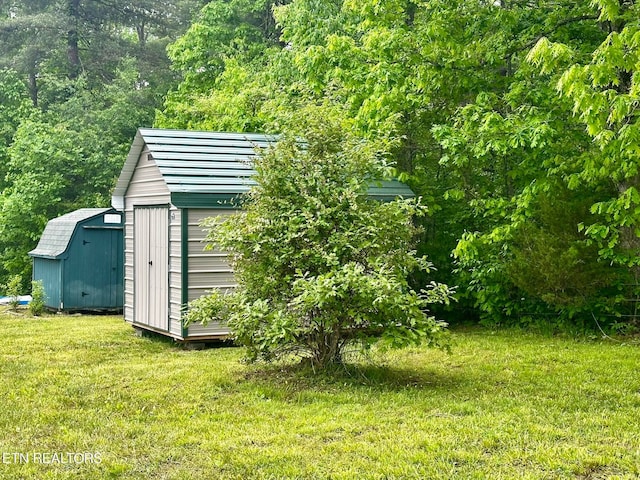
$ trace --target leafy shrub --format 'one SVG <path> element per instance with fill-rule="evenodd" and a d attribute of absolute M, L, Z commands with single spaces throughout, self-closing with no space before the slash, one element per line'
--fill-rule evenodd
<path fill-rule="evenodd" d="M 629 321 L 633 314 L 630 299 L 636 298 L 637 281 L 618 265 L 600 260 L 597 246 L 590 242 L 577 225 L 591 217 L 589 206 L 607 191 L 570 190 L 561 184 L 548 182 L 547 188 L 538 190 L 528 199 L 527 214 L 512 225 L 500 225 L 488 233 L 466 233 L 461 239 L 455 252 L 459 274 L 465 286 L 465 294 L 471 298 L 480 312 L 481 323 L 488 325 L 509 325 L 553 331 L 579 332 L 607 328 L 616 321 Z"/>
<path fill-rule="evenodd" d="M 298 135 L 288 135 L 254 162 L 257 184 L 248 195 L 242 212 L 222 220 L 216 218 L 207 220 L 211 245 L 228 252 L 239 285 L 233 293 L 214 292 L 192 303 L 186 317 L 187 322 L 218 320 L 226 321 L 239 342 L 247 346 L 250 359 L 277 359 L 292 353 L 310 359 L 314 366 L 322 367 L 341 362 L 345 351 L 351 346 L 368 347 L 378 340 L 391 347 L 425 343 L 442 346 L 446 344 L 444 325 L 425 312 L 430 303 L 449 301 L 450 290 L 445 285 L 433 283 L 425 290 L 417 292 L 410 287 L 406 276 L 416 269 L 430 270 L 430 262 L 414 253 L 414 239 L 418 231 L 411 219 L 427 210 L 419 201 L 398 199 L 386 203 L 370 199 L 367 194 L 370 184 L 387 176 L 391 170 L 372 145 L 349 135 L 340 123 L 312 117 L 304 131 L 306 142 L 302 146 Z"/>
<path fill-rule="evenodd" d="M 5 286 L 6 294 L 9 298 L 9 302 L 8 304 L 11 310 L 17 311 L 19 304 L 19 297 L 21 293 L 22 283 L 22 277 L 19 275 L 13 275 L 9 280 Z"/>
<path fill-rule="evenodd" d="M 32 299 L 29 306 L 30 313 L 34 316 L 38 316 L 42 314 L 44 310 L 45 302 L 45 292 L 42 280 L 37 281 L 32 281 L 32 294 L 31 292 Z"/>

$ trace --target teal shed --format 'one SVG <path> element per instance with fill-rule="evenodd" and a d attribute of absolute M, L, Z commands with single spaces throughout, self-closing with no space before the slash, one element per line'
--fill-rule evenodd
<path fill-rule="evenodd" d="M 226 338 L 230 332 L 226 325 L 218 323 L 183 325 L 182 316 L 187 303 L 214 289 L 226 290 L 233 289 L 236 283 L 225 252 L 216 249 L 204 250 L 206 233 L 200 225 L 205 218 L 231 216 L 239 207 L 238 199 L 254 185 L 252 162 L 260 149 L 268 148 L 278 138 L 260 134 L 231 133 L 151 129 L 139 129 L 134 139 L 112 196 L 112 206 L 124 215 L 124 317 L 134 328 L 153 331 L 173 338 L 178 341 L 193 341 Z M 383 200 L 414 195 L 406 185 L 394 181 L 372 186 L 368 192 L 371 197 Z"/>
<path fill-rule="evenodd" d="M 45 307 L 55 310 L 76 311 L 122 310 L 123 304 L 123 221 L 122 214 L 111 208 L 83 208 L 51 220 L 47 224 L 36 248 L 28 253 L 33 259 L 33 280 L 42 282 L 45 292 Z"/>

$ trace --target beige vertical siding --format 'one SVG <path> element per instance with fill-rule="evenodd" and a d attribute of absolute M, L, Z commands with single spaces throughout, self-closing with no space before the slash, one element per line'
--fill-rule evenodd
<path fill-rule="evenodd" d="M 125 275 L 124 284 L 124 312 L 125 320 L 129 322 L 134 321 L 134 215 L 134 206 L 170 204 L 170 193 L 154 161 L 148 158 L 148 154 L 145 150 L 141 155 L 128 187 L 125 198 L 125 238 L 124 270 Z"/>

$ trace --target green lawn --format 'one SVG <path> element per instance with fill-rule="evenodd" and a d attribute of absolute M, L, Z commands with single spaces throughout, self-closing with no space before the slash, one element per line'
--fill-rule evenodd
<path fill-rule="evenodd" d="M 583 479 L 640 477 L 640 346 L 610 342 L 578 340 L 516 332 L 473 329 L 454 331 L 453 354 L 424 349 L 410 349 L 373 357 L 376 366 L 342 373 L 336 378 L 303 376 L 291 369 L 271 368 L 268 373 L 239 362 L 243 352 L 236 347 L 187 352 L 169 342 L 139 337 L 118 317 L 74 317 L 52 316 L 39 319 L 1 314 L 0 327 L 4 339 L 0 346 L 0 478 L 172 478 L 302 478 L 446 478 L 560 478 Z M 74 458 L 66 453 L 87 453 Z"/>

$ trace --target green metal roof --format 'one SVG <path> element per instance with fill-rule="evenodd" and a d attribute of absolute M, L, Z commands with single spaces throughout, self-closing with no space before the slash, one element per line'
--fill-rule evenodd
<path fill-rule="evenodd" d="M 368 190 L 368 196 L 380 200 L 390 201 L 398 197 L 409 198 L 416 196 L 407 185 L 396 180 L 392 181 L 385 181 L 372 183 Z"/>
<path fill-rule="evenodd" d="M 113 210 L 110 208 L 84 208 L 58 217 L 49 221 L 46 226 L 36 248 L 28 253 L 33 257 L 50 258 L 54 259 L 57 258 L 66 252 L 76 227 L 78 223 Z"/>
<path fill-rule="evenodd" d="M 206 206 L 211 201 L 222 206 L 230 200 L 248 191 L 255 182 L 252 178 L 255 172 L 252 168 L 252 160 L 261 148 L 265 148 L 277 142 L 277 137 L 268 135 L 255 134 L 148 129 L 140 128 L 137 133 L 114 190 L 112 198 L 112 206 L 119 210 L 124 210 L 124 197 L 140 156 L 146 148 L 159 169 L 172 197 L 172 203 L 177 206 Z M 396 181 L 374 184 L 369 192 L 372 197 L 382 199 L 392 199 L 398 196 L 413 196 L 412 192 L 407 186 Z"/>

